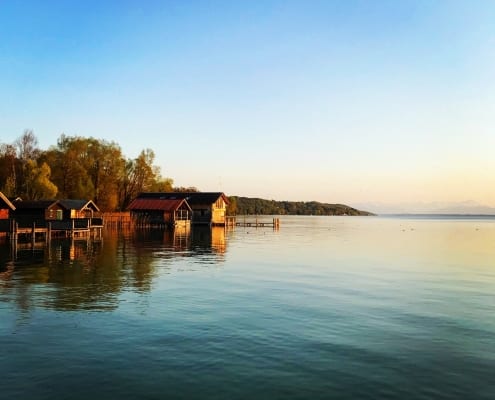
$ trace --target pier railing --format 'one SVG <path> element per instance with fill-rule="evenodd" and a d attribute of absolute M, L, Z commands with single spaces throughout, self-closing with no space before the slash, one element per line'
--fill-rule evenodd
<path fill-rule="evenodd" d="M 275 217 L 270 220 L 259 216 L 225 216 L 225 227 L 234 227 L 238 226 L 245 227 L 271 227 L 277 231 L 280 227 L 280 222 L 279 218 Z"/>

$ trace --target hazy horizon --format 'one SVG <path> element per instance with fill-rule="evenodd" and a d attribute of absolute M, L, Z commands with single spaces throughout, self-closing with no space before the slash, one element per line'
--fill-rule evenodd
<path fill-rule="evenodd" d="M 495 141 L 494 84 L 495 2 L 373 1 L 302 1 L 230 2 L 121 1 L 70 3 L 59 1 L 37 2 L 29 1 L 0 3 L 0 143 L 12 143 L 27 129 L 33 129 L 43 149 L 55 144 L 60 135 L 92 137 L 118 142 L 127 157 L 136 157 L 143 148 L 152 148 L 163 175 L 173 179 L 176 186 L 195 186 L 204 191 L 222 191 L 230 195 L 282 200 L 342 203 L 377 213 L 365 205 L 392 210 L 408 205 L 410 213 L 436 204 L 469 209 L 495 208 Z"/>

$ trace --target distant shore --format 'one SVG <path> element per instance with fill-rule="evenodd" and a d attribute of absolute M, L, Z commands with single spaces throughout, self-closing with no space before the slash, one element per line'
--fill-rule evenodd
<path fill-rule="evenodd" d="M 252 198 L 236 196 L 229 196 L 230 203 L 228 211 L 230 215 L 293 215 L 350 216 L 371 216 L 376 215 L 370 212 L 360 210 L 343 204 L 339 204 L 323 203 L 315 201 L 304 202 L 302 201 L 283 201 L 269 200 L 258 198 Z"/>

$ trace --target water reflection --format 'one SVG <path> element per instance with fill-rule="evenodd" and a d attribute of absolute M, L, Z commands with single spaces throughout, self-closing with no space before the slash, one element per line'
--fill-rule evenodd
<path fill-rule="evenodd" d="M 226 252 L 226 242 L 225 229 L 222 227 L 199 227 L 194 229 L 192 233 L 192 248 L 197 252 L 210 252 L 215 253 L 221 255 Z"/>
<path fill-rule="evenodd" d="M 39 244 L 10 243 L 6 241 L 0 244 L 0 301 L 16 304 L 23 312 L 39 306 L 61 310 L 111 310 L 116 309 L 124 291 L 149 292 L 157 275 L 164 272 L 169 273 L 173 268 L 174 260 L 190 257 L 217 263 L 223 263 L 227 248 L 224 228 L 199 227 L 191 229 L 106 232 L 102 241 L 61 239 Z"/>

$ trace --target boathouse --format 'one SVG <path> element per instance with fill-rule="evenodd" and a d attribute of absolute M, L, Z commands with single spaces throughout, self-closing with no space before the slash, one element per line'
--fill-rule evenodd
<path fill-rule="evenodd" d="M 225 225 L 225 219 L 227 206 L 229 202 L 227 196 L 221 192 L 162 192 L 158 193 L 154 192 L 140 193 L 137 199 L 144 199 L 179 200 L 181 199 L 186 200 L 192 210 L 192 224 L 219 225 Z"/>
<path fill-rule="evenodd" d="M 156 198 L 138 197 L 132 201 L 128 208 L 130 212 L 132 220 L 135 226 L 146 227 L 186 227 L 190 226 L 192 215 L 192 209 L 186 200 L 182 198 L 181 199 L 161 198 Z"/>
<path fill-rule="evenodd" d="M 32 226 L 33 224 L 39 227 L 47 227 L 47 221 L 63 220 L 63 209 L 57 200 L 32 200 L 24 201 L 19 199 L 13 202 L 15 208 L 12 217 L 19 226 L 26 227 Z"/>
<path fill-rule="evenodd" d="M 71 199 L 69 200 L 59 200 L 58 202 L 63 209 L 63 220 L 80 219 L 101 219 L 101 214 L 100 210 L 96 204 L 91 200 L 75 200 Z"/>
<path fill-rule="evenodd" d="M 90 200 L 38 200 L 24 201 L 20 199 L 13 202 L 15 209 L 10 217 L 11 223 L 10 235 L 15 238 L 21 234 L 30 235 L 41 234 L 48 238 L 54 235 L 59 236 L 84 237 L 88 236 L 101 237 L 103 226 L 103 222 L 100 211 L 96 204 Z"/>

